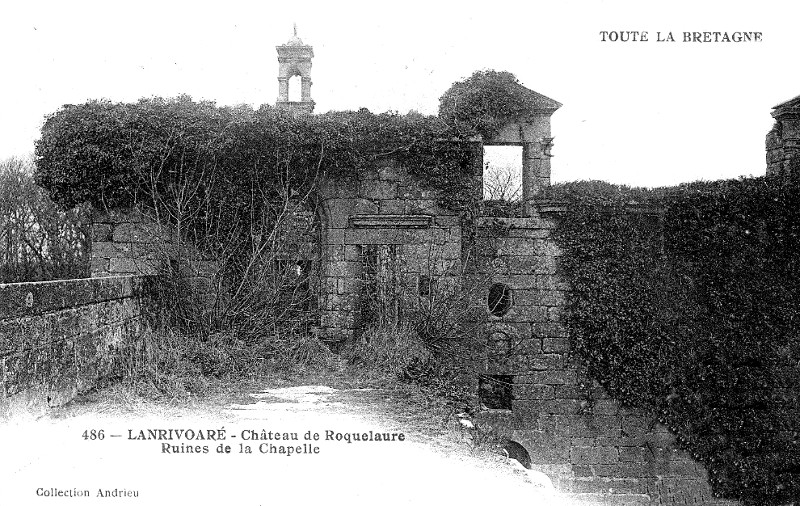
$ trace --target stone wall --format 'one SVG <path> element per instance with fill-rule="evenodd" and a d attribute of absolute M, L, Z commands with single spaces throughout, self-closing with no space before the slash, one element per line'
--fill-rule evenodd
<path fill-rule="evenodd" d="M 677 447 L 674 436 L 655 420 L 622 406 L 607 395 L 601 386 L 591 380 L 579 362 L 571 355 L 567 331 L 561 322 L 568 287 L 558 274 L 558 260 L 561 253 L 551 235 L 555 218 L 541 215 L 528 218 L 481 218 L 478 223 L 479 267 L 494 283 L 502 283 L 511 288 L 513 303 L 506 314 L 496 316 L 487 311 L 485 337 L 489 344 L 485 381 L 499 381 L 511 391 L 509 409 L 483 409 L 481 419 L 496 428 L 503 437 L 521 444 L 530 455 L 533 467 L 549 475 L 557 488 L 578 498 L 602 504 L 737 504 L 713 498 L 704 468 Z"/>
<path fill-rule="evenodd" d="M 179 272 L 181 277 L 198 297 L 197 301 L 211 307 L 214 303 L 217 269 L 217 262 L 204 258 L 193 245 L 183 241 L 178 241 L 175 232 L 155 222 L 141 211 L 134 209 L 116 209 L 104 211 L 95 210 L 92 215 L 90 273 L 92 278 L 115 276 L 153 276 L 169 272 Z M 180 262 L 172 263 L 176 258 L 181 258 Z"/>
<path fill-rule="evenodd" d="M 767 175 L 790 175 L 800 167 L 800 97 L 797 97 L 778 105 L 773 108 L 772 116 L 775 120 L 775 124 L 766 137 L 766 149 Z"/>
<path fill-rule="evenodd" d="M 369 277 L 373 276 L 391 284 L 387 290 L 405 295 L 418 291 L 420 279 L 458 278 L 461 274 L 462 230 L 459 214 L 439 207 L 436 193 L 409 176 L 407 170 L 395 161 L 388 159 L 378 163 L 375 169 L 358 179 L 326 181 L 321 186 L 324 231 L 322 235 L 320 299 L 321 335 L 341 343 L 358 336 L 368 326 L 363 305 L 368 302 Z"/>
<path fill-rule="evenodd" d="M 119 351 L 133 344 L 142 328 L 142 296 L 146 279 L 141 277 L 123 276 L 115 277 L 8 284 L 0 284 L 0 370 L 2 374 L 2 397 L 0 401 L 0 419 L 24 412 L 35 415 L 46 411 L 48 407 L 61 405 L 96 386 L 101 379 L 122 375 Z"/>
<path fill-rule="evenodd" d="M 151 222 L 141 213 L 134 210 L 121 209 L 103 212 L 95 211 L 92 218 L 91 277 L 98 277 L 128 275 L 154 275 L 163 267 L 164 259 L 171 243 L 170 239 L 160 232 L 158 226 Z"/>

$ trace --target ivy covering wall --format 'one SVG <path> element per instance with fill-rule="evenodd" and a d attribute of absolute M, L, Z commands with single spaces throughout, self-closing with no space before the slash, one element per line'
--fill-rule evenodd
<path fill-rule="evenodd" d="M 92 101 L 79 105 L 66 105 L 47 119 L 36 147 L 37 181 L 50 191 L 53 198 L 67 207 L 87 201 L 99 207 L 122 207 L 147 200 L 153 192 L 162 192 L 181 178 L 197 180 L 204 186 L 223 184 L 231 186 L 229 198 L 235 199 L 244 194 L 252 178 L 265 179 L 278 189 L 290 182 L 298 192 L 322 175 L 341 177 L 360 176 L 380 158 L 391 156 L 405 164 L 412 173 L 424 178 L 435 188 L 459 189 L 465 171 L 470 169 L 468 156 L 449 126 L 437 118 L 416 114 L 400 115 L 391 113 L 373 114 L 366 110 L 327 113 L 319 115 L 299 115 L 265 106 L 255 110 L 247 106 L 219 107 L 212 102 L 196 102 L 183 95 L 173 99 L 143 99 L 136 103 L 113 103 L 106 101 Z M 206 179 L 213 173 L 218 178 L 212 182 Z"/>
<path fill-rule="evenodd" d="M 86 202 L 99 209 L 142 206 L 172 221 L 179 214 L 190 239 L 201 247 L 212 229 L 222 236 L 241 233 L 252 235 L 252 225 L 269 221 L 269 203 L 283 201 L 287 195 L 308 195 L 322 179 L 362 178 L 383 159 L 393 158 L 435 192 L 441 207 L 469 213 L 476 201 L 475 144 L 481 135 L 488 135 L 501 124 L 535 107 L 537 94 L 526 89 L 509 72 L 481 71 L 454 85 L 442 95 L 439 117 L 418 114 L 372 113 L 366 109 L 301 115 L 264 105 L 257 109 L 247 106 L 221 107 L 212 102 L 195 102 L 188 96 L 142 99 L 135 103 L 115 103 L 99 100 L 64 107 L 47 117 L 36 145 L 36 181 L 65 209 Z"/>
<path fill-rule="evenodd" d="M 572 286 L 567 321 L 576 352 L 615 399 L 652 413 L 675 433 L 680 444 L 707 466 L 714 491 L 726 497 L 739 499 L 748 504 L 788 504 L 800 499 L 800 185 L 794 180 L 763 178 L 694 183 L 668 189 L 640 190 L 594 182 L 573 183 L 554 187 L 549 196 L 568 203 L 568 212 L 558 222 L 557 237 L 564 252 L 562 268 Z"/>
<path fill-rule="evenodd" d="M 439 117 L 390 113 L 373 114 L 366 109 L 310 115 L 297 115 L 265 105 L 256 110 L 248 106 L 220 107 L 212 102 L 195 102 L 188 96 L 142 99 L 135 103 L 115 103 L 96 99 L 80 105 L 66 105 L 47 118 L 36 146 L 37 182 L 49 191 L 52 199 L 68 208 L 86 201 L 100 208 L 128 207 L 134 203 L 148 203 L 154 194 L 164 195 L 177 185 L 225 188 L 223 201 L 232 209 L 243 207 L 238 200 L 247 194 L 254 178 L 281 190 L 288 184 L 300 192 L 323 176 L 334 177 L 361 177 L 381 158 L 392 157 L 438 192 L 441 206 L 461 210 L 474 200 L 472 154 L 463 144 L 475 141 L 478 134 L 489 135 L 502 123 L 535 107 L 534 93 L 524 88 L 509 72 L 481 71 L 454 85 L 442 95 Z"/>

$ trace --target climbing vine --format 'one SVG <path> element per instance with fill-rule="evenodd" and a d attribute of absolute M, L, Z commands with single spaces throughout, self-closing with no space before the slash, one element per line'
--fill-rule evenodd
<path fill-rule="evenodd" d="M 503 125 L 528 115 L 534 110 L 549 106 L 545 97 L 522 86 L 512 73 L 492 70 L 476 71 L 468 78 L 454 84 L 440 97 L 439 117 L 449 124 L 462 135 L 481 135 L 485 140 L 495 136 Z"/>
<path fill-rule="evenodd" d="M 750 504 L 788 504 L 800 497 L 800 313 L 800 184 L 782 179 L 754 178 L 750 179 L 697 183 L 655 190 L 634 189 L 595 182 L 567 184 L 551 189 L 549 197 L 568 202 L 568 213 L 558 221 L 557 238 L 565 252 L 561 265 L 573 289 L 569 296 L 567 322 L 576 350 L 594 376 L 621 402 L 649 411 L 676 434 L 679 442 L 707 467 L 714 492 Z"/>
<path fill-rule="evenodd" d="M 212 102 L 195 102 L 189 97 L 143 99 L 133 104 L 95 100 L 79 105 L 66 105 L 46 119 L 36 148 L 37 182 L 48 190 L 54 200 L 68 208 L 86 201 L 98 207 L 124 207 L 147 201 L 153 192 L 160 192 L 186 177 L 201 183 L 213 172 L 215 185 L 224 185 L 230 192 L 223 200 L 236 204 L 254 177 L 280 183 L 275 187 L 293 186 L 298 192 L 322 175 L 331 178 L 358 178 L 374 168 L 376 161 L 392 156 L 437 193 L 441 206 L 462 211 L 475 198 L 474 163 L 479 145 L 475 135 L 491 136 L 503 124 L 535 109 L 543 97 L 521 86 L 509 72 L 481 71 L 455 84 L 441 96 L 439 118 L 418 114 L 372 113 L 366 109 L 303 116 L 265 106 L 255 110 L 247 106 L 219 107 Z"/>
<path fill-rule="evenodd" d="M 53 198 L 67 207 L 87 201 L 97 206 L 121 207 L 146 200 L 146 193 L 174 184 L 177 175 L 202 179 L 213 171 L 222 175 L 231 192 L 224 198 L 237 199 L 254 175 L 281 183 L 290 183 L 300 190 L 321 175 L 334 178 L 360 177 L 373 168 L 376 161 L 388 157 L 396 158 L 413 174 L 442 192 L 442 204 L 457 209 L 465 200 L 472 153 L 446 123 L 438 119 L 417 114 L 401 115 L 391 113 L 373 114 L 366 110 L 298 116 L 266 106 L 256 110 L 246 107 L 218 107 L 212 102 L 195 102 L 183 95 L 175 99 L 144 99 L 132 104 L 91 101 L 81 105 L 68 105 L 46 119 L 36 149 L 38 182 L 50 191 Z"/>

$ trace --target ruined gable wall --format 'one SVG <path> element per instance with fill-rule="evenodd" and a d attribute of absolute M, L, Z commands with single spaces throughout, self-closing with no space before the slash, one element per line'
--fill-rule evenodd
<path fill-rule="evenodd" d="M 398 282 L 403 284 L 401 291 L 417 290 L 417 283 L 421 276 L 456 278 L 460 276 L 462 249 L 462 226 L 458 213 L 441 207 L 437 202 L 437 194 L 421 181 L 409 175 L 408 170 L 395 160 L 386 159 L 376 162 L 374 170 L 367 171 L 358 179 L 325 180 L 320 186 L 324 228 L 322 236 L 321 296 L 321 333 L 331 341 L 344 342 L 358 336 L 366 323 L 362 319 L 364 297 L 365 263 L 370 251 L 383 258 L 388 254 L 397 255 L 397 268 L 402 274 Z M 480 164 L 479 156 L 474 163 Z"/>
<path fill-rule="evenodd" d="M 528 218 L 480 218 L 478 224 L 478 267 L 493 283 L 504 283 L 512 289 L 514 304 L 505 315 L 498 317 L 488 312 L 484 333 L 488 346 L 486 375 L 513 376 L 512 409 L 483 410 L 480 419 L 496 428 L 502 436 L 523 445 L 531 457 L 533 467 L 549 475 L 558 489 L 593 503 L 612 504 L 675 504 L 734 505 L 735 501 L 723 501 L 713 497 L 704 468 L 677 447 L 674 436 L 654 419 L 621 405 L 607 395 L 601 386 L 591 380 L 577 358 L 571 356 L 567 331 L 562 322 L 569 287 L 558 273 L 558 262 L 561 252 L 552 236 L 555 216 L 538 215 Z"/>
<path fill-rule="evenodd" d="M 119 351 L 125 347 L 134 346 L 142 329 L 142 296 L 145 279 L 141 277 L 122 276 L 114 277 L 7 284 L 0 284 L 0 307 L 4 308 L 0 316 L 0 370 L 2 374 L 2 397 L 0 401 L 0 418 L 16 415 L 20 411 L 37 414 L 52 406 L 66 404 L 78 394 L 94 388 L 99 380 L 119 375 Z"/>

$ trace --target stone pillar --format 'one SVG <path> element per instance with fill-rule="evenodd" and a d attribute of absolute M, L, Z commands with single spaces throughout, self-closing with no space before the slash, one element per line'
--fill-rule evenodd
<path fill-rule="evenodd" d="M 531 143 L 527 143 L 522 145 L 522 193 L 523 201 L 527 202 L 532 198 L 534 185 L 533 180 L 535 176 L 535 146 Z"/>
<path fill-rule="evenodd" d="M 533 142 L 528 142 L 523 145 L 523 156 L 522 179 L 523 200 L 528 204 L 539 194 L 550 185 L 551 168 L 550 161 L 551 156 L 550 149 L 552 146 L 552 138 L 540 138 Z M 532 215 L 529 210 L 528 215 Z"/>
<path fill-rule="evenodd" d="M 288 101 L 289 93 L 289 77 L 278 77 L 279 89 L 279 96 L 278 100 L 284 102 Z"/>
<path fill-rule="evenodd" d="M 311 93 L 310 91 L 312 83 L 310 77 L 301 77 L 301 99 L 303 102 L 307 102 L 311 101 Z"/>
<path fill-rule="evenodd" d="M 553 137 L 546 137 L 541 140 L 542 144 L 541 148 L 542 152 L 541 163 L 541 167 L 538 174 L 538 184 L 540 188 L 544 188 L 550 186 L 551 170 L 551 165 L 550 158 L 552 158 L 551 150 L 553 146 Z"/>
<path fill-rule="evenodd" d="M 767 175 L 789 175 L 800 167 L 800 96 L 773 107 L 772 117 L 777 121 L 766 137 L 766 147 Z"/>
<path fill-rule="evenodd" d="M 527 202 L 534 198 L 544 188 L 550 185 L 549 160 L 542 151 L 541 142 L 530 142 L 523 145 L 523 172 L 522 176 L 523 196 L 524 201 Z"/>
<path fill-rule="evenodd" d="M 782 146 L 783 150 L 783 163 L 782 165 L 783 173 L 789 175 L 797 175 L 792 173 L 792 170 L 796 170 L 800 165 L 800 112 L 794 114 L 785 116 L 781 122 L 783 126 Z"/>

